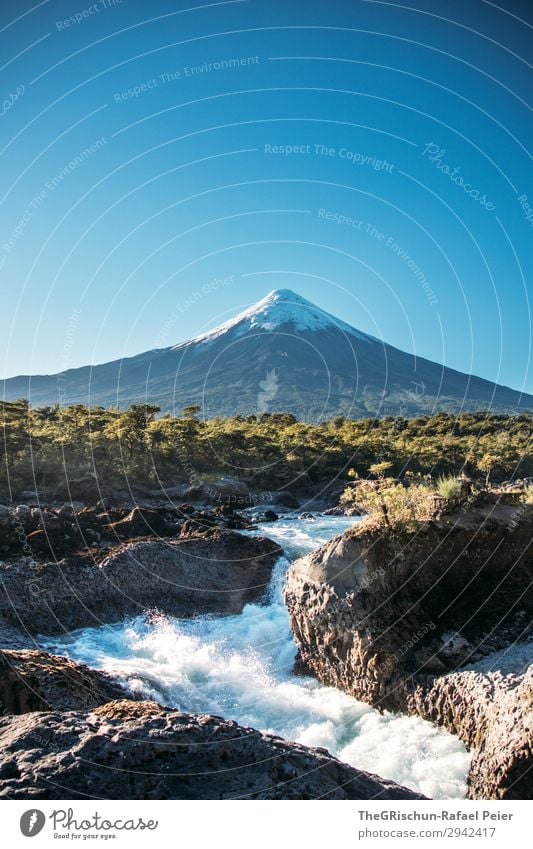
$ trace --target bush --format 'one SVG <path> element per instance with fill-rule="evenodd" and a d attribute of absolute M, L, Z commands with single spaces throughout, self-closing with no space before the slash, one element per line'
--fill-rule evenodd
<path fill-rule="evenodd" d="M 341 498 L 341 502 L 346 503 L 350 502 L 363 512 L 377 519 L 387 527 L 414 529 L 421 522 L 428 521 L 436 517 L 437 507 L 434 493 L 429 485 L 423 484 L 417 484 L 406 487 L 390 479 L 383 479 L 376 481 L 361 481 L 358 485 L 347 487 Z"/>
<path fill-rule="evenodd" d="M 444 498 L 451 500 L 459 498 L 462 491 L 462 482 L 460 478 L 453 476 L 440 476 L 437 481 L 437 492 Z"/>

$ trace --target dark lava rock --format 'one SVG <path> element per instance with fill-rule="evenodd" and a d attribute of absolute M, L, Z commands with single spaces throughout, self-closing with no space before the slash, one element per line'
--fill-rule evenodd
<path fill-rule="evenodd" d="M 175 535 L 179 532 L 180 525 L 176 522 L 176 518 L 172 521 L 169 511 L 165 510 L 135 506 L 128 515 L 118 521 L 109 524 L 109 530 L 119 540 L 124 540 L 139 537 L 153 536 L 158 537 L 167 537 Z"/>
<path fill-rule="evenodd" d="M 60 559 L 70 554 L 91 551 L 98 557 L 99 549 L 108 550 L 118 543 L 134 539 L 162 539 L 188 535 L 195 532 L 202 532 L 211 527 L 221 527 L 238 530 L 248 527 L 251 523 L 234 510 L 233 505 L 223 505 L 213 508 L 197 509 L 188 504 L 148 506 L 137 505 L 131 508 L 104 508 L 101 503 L 95 507 L 85 507 L 66 503 L 59 507 L 19 505 L 15 507 L 0 506 L 0 557 L 15 557 L 24 554 L 41 560 Z"/>
<path fill-rule="evenodd" d="M 0 705 L 4 714 L 20 714 L 33 711 L 58 710 L 89 710 L 112 700 L 125 698 L 125 690 L 105 674 L 60 656 L 52 655 L 40 650 L 0 650 Z"/>
<path fill-rule="evenodd" d="M 196 509 L 190 512 L 180 528 L 180 538 L 188 537 L 192 535 L 197 535 L 204 534 L 214 527 L 222 527 L 231 530 L 237 530 L 249 528 L 251 524 L 250 520 L 235 512 L 232 505 L 221 505 L 211 509 Z"/>
<path fill-rule="evenodd" d="M 346 799 L 414 800 L 424 798 L 410 790 L 339 762 L 323 749 L 312 749 L 212 716 L 187 714 L 164 708 L 153 702 L 136 702 L 122 700 L 112 702 L 89 712 L 47 712 L 0 718 L 0 798 L 19 799 L 78 799 L 86 797 L 104 799 Z"/>
<path fill-rule="evenodd" d="M 57 562 L 40 563 L 28 557 L 16 561 L 0 563 L 0 621 L 21 628 L 30 634 L 53 633 L 120 620 L 126 615 L 136 615 L 154 607 L 168 615 L 189 616 L 208 613 L 233 614 L 240 612 L 245 604 L 260 599 L 269 583 L 273 566 L 280 554 L 279 545 L 263 537 L 247 537 L 232 531 L 212 528 L 210 534 L 172 541 L 145 541 L 132 543 L 119 547 L 98 563 L 87 557 L 65 558 Z"/>

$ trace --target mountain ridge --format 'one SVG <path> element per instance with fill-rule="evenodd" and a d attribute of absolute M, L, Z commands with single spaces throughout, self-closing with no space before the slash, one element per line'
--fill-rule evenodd
<path fill-rule="evenodd" d="M 57 374 L 14 377 L 1 381 L 4 401 L 26 396 L 35 407 L 62 402 L 121 407 L 131 403 L 159 404 L 164 412 L 180 412 L 184 405 L 198 404 L 205 416 L 290 412 L 304 420 L 315 421 L 341 414 L 348 417 L 429 414 L 440 411 L 451 412 L 482 410 L 517 413 L 533 409 L 533 396 L 404 352 L 351 326 L 288 289 L 277 289 L 224 323 L 185 342 L 97 365 L 74 368 Z"/>

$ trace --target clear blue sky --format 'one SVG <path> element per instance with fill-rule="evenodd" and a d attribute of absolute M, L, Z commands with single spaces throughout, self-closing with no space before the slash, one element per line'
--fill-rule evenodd
<path fill-rule="evenodd" d="M 274 0 L 211 3 L 131 0 L 50 0 L 39 3 L 4 0 L 0 13 L 2 59 L 0 254 L 3 326 L 2 376 L 49 372 L 109 360 L 180 342 L 221 322 L 276 288 L 291 288 L 363 331 L 452 367 L 533 392 L 533 379 L 528 372 L 531 326 L 528 295 L 533 264 L 533 200 L 530 109 L 533 8 L 529 2 L 407 0 L 406 5 L 360 0 L 316 3 Z"/>

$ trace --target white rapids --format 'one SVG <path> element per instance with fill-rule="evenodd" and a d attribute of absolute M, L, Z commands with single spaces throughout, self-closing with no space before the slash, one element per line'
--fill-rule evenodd
<path fill-rule="evenodd" d="M 268 597 L 263 604 L 248 604 L 240 615 L 181 619 L 160 616 L 159 620 L 141 616 L 112 625 L 82 629 L 64 637 L 43 641 L 44 648 L 109 672 L 126 683 L 132 690 L 184 711 L 215 714 L 306 745 L 324 747 L 338 758 L 358 768 L 378 774 L 437 799 L 461 799 L 465 795 L 470 756 L 457 738 L 418 718 L 383 713 L 309 677 L 297 677 L 291 674 L 296 651 L 281 593 L 288 562 L 313 549 L 354 523 L 354 519 L 316 515 L 309 519 L 287 518 L 259 527 L 250 533 L 261 533 L 279 542 L 284 551 L 274 570 Z"/>

